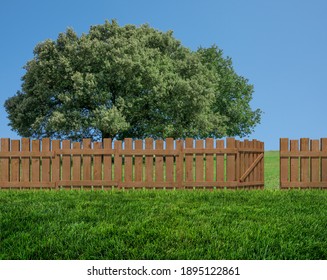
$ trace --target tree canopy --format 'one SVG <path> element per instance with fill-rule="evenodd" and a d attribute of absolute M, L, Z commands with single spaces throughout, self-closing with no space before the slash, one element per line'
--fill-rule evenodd
<path fill-rule="evenodd" d="M 97 140 L 107 137 L 121 139 L 127 137 L 137 138 L 152 137 L 157 139 L 169 137 L 178 138 L 192 137 L 196 138 L 234 136 L 248 136 L 260 121 L 261 109 L 251 110 L 250 103 L 254 89 L 247 79 L 235 73 L 230 57 L 224 58 L 222 50 L 214 46 L 193 51 L 185 47 L 173 37 L 173 31 L 161 32 L 146 25 L 137 26 L 133 25 L 119 26 L 116 21 L 106 21 L 103 25 L 91 26 L 89 33 L 78 36 L 71 27 L 58 36 L 57 40 L 47 40 L 38 44 L 34 50 L 34 56 L 24 67 L 26 71 L 22 79 L 22 88 L 14 96 L 6 99 L 5 106 L 12 129 L 24 137 L 42 138 L 46 137 L 77 140 L 88 137 Z"/>

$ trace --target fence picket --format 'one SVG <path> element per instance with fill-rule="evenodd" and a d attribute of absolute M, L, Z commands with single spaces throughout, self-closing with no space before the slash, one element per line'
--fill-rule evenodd
<path fill-rule="evenodd" d="M 299 176 L 299 161 L 298 156 L 292 156 L 290 160 L 291 169 L 290 170 L 290 181 L 293 182 L 298 182 Z M 298 140 L 291 140 L 290 143 L 290 151 L 292 152 L 296 152 L 299 150 L 298 147 Z"/>
<path fill-rule="evenodd" d="M 145 182 L 153 182 L 153 154 L 155 154 L 155 150 L 153 148 L 153 140 L 152 138 L 148 138 L 146 139 L 145 140 L 145 149 L 148 151 L 152 151 L 152 156 L 151 154 L 147 154 L 145 160 Z"/>
<path fill-rule="evenodd" d="M 60 140 L 52 140 L 51 147 L 52 145 L 52 152 L 53 150 L 56 154 L 54 158 L 52 159 L 52 163 L 51 168 L 52 166 L 52 173 L 51 171 L 52 177 L 52 181 L 54 182 L 58 182 L 60 179 L 60 149 Z"/>
<path fill-rule="evenodd" d="M 204 181 L 203 177 L 204 165 L 204 155 L 201 153 L 197 153 L 195 157 L 195 181 L 198 182 L 202 182 Z M 196 140 L 195 145 L 195 149 L 203 149 L 204 147 L 204 141 L 202 140 Z"/>
<path fill-rule="evenodd" d="M 115 141 L 114 144 L 115 151 L 114 158 L 114 179 L 117 183 L 118 182 L 118 188 L 121 188 L 121 184 L 119 184 L 121 181 L 122 183 L 122 155 L 121 157 L 122 142 L 120 141 Z"/>
<path fill-rule="evenodd" d="M 67 181 L 71 180 L 71 155 L 66 153 L 62 155 L 62 179 L 63 181 Z M 62 149 L 71 149 L 71 144 L 70 140 L 63 140 L 62 143 Z"/>
<path fill-rule="evenodd" d="M 106 181 L 112 181 L 112 154 L 104 154 L 103 157 L 103 179 Z M 106 150 L 104 151 L 112 150 L 112 139 L 108 138 L 104 138 L 106 139 L 103 139 L 103 148 Z M 107 187 L 112 187 L 110 186 L 104 186 Z"/>
<path fill-rule="evenodd" d="M 103 174 L 102 167 L 102 155 L 100 154 L 96 154 L 95 156 L 94 154 L 93 165 L 93 179 L 97 181 L 101 181 L 102 179 L 102 172 Z M 102 142 L 95 142 L 93 146 L 94 150 L 102 150 Z"/>
<path fill-rule="evenodd" d="M 300 162 L 300 180 L 303 182 L 309 182 L 309 157 L 301 157 Z M 300 141 L 300 151 L 309 151 L 309 139 L 307 138 L 301 138 Z"/>
<path fill-rule="evenodd" d="M 2 157 L 1 160 L 1 166 L 0 164 L 1 170 L 1 180 L 4 182 L 9 182 L 10 178 L 9 157 Z M 10 142 L 9 138 L 2 138 L 1 141 L 1 151 L 4 152 L 9 152 L 10 150 Z"/>
<path fill-rule="evenodd" d="M 133 142 L 131 138 L 127 138 L 124 142 L 124 150 L 122 150 L 128 154 L 124 154 L 124 182 L 128 183 L 133 181 L 133 157 L 132 153 L 133 147 Z"/>
<path fill-rule="evenodd" d="M 135 155 L 135 182 L 142 182 L 143 180 L 143 156 L 139 154 L 137 155 Z M 143 140 L 135 140 L 135 150 L 142 150 L 143 148 Z"/>
<path fill-rule="evenodd" d="M 176 143 L 176 150 L 178 154 L 177 158 L 176 159 L 176 185 L 179 189 L 183 187 L 184 175 L 183 177 L 184 163 L 184 156 L 183 149 L 184 151 L 183 145 L 183 141 L 181 140 L 177 140 Z"/>
<path fill-rule="evenodd" d="M 311 168 L 311 182 L 318 182 L 320 181 L 319 174 L 319 157 L 313 156 L 315 157 L 311 157 L 311 165 L 310 170 Z M 314 152 L 319 151 L 319 140 L 312 140 L 310 141 L 311 151 L 313 151 Z"/>
<path fill-rule="evenodd" d="M 206 153 L 205 158 L 206 159 L 205 166 L 205 178 L 207 182 L 213 182 L 214 180 L 214 157 L 212 153 Z M 213 143 L 214 143 L 212 138 L 207 138 L 206 141 L 206 149 L 213 149 L 214 147 Z"/>
<path fill-rule="evenodd" d="M 19 182 L 20 180 L 20 159 L 17 155 L 17 157 L 12 157 L 11 160 L 11 176 L 10 181 L 13 182 Z M 11 150 L 13 153 L 21 151 L 20 150 L 20 140 L 11 140 Z"/>
<path fill-rule="evenodd" d="M 166 182 L 170 183 L 172 187 L 173 184 L 174 186 L 174 156 L 172 155 L 166 155 L 165 160 L 166 158 Z M 174 142 L 173 138 L 167 138 L 166 141 L 166 150 L 171 151 L 175 150 L 174 149 Z"/>
<path fill-rule="evenodd" d="M 79 154 L 74 154 L 73 157 L 73 172 L 72 176 L 74 181 L 81 181 L 81 155 Z M 73 150 L 81 150 L 81 144 L 80 142 L 77 142 L 73 143 Z"/>
<path fill-rule="evenodd" d="M 91 155 L 87 154 L 84 154 L 83 157 L 83 162 L 82 166 L 83 172 L 83 180 L 88 181 L 92 180 L 91 179 Z M 86 151 L 91 149 L 91 139 L 83 139 L 83 150 L 87 150 Z"/>
<path fill-rule="evenodd" d="M 46 183 L 51 181 L 50 161 L 50 157 L 48 156 L 42 156 L 42 166 L 41 179 L 43 183 Z M 42 152 L 50 152 L 51 147 L 50 146 L 50 140 L 49 138 L 46 138 L 42 139 Z"/>
<path fill-rule="evenodd" d="M 216 181 L 220 183 L 224 182 L 225 180 L 225 154 L 223 153 L 217 153 L 216 156 Z M 224 149 L 224 141 L 222 140 L 216 140 L 216 148 L 219 149 Z"/>
<path fill-rule="evenodd" d="M 234 181 L 236 180 L 235 167 L 235 154 L 231 153 L 228 153 L 227 156 L 227 169 L 226 171 L 227 181 Z M 233 149 L 234 147 L 235 149 L 235 139 L 233 138 L 227 138 L 227 148 Z"/>
<path fill-rule="evenodd" d="M 186 182 L 193 182 L 193 154 L 191 153 L 186 153 L 185 157 L 186 173 Z M 186 149 L 190 149 L 193 148 L 193 138 L 186 138 L 185 143 L 185 147 Z"/>
<path fill-rule="evenodd" d="M 29 182 L 30 180 L 30 158 L 28 157 L 23 157 L 22 160 L 22 177 L 21 181 L 24 182 Z M 30 139 L 28 138 L 23 138 L 22 141 L 22 151 L 25 152 L 29 152 L 30 150 Z"/>
<path fill-rule="evenodd" d="M 163 163 L 164 159 L 162 154 L 161 153 L 163 150 L 163 140 L 157 140 L 155 144 L 156 146 L 156 151 L 158 154 L 159 155 L 155 155 L 155 181 L 159 183 L 160 182 L 164 182 L 164 167 Z"/>
<path fill-rule="evenodd" d="M 288 182 L 289 176 L 288 178 L 289 168 L 289 158 L 283 155 L 284 152 L 288 152 L 289 150 L 288 146 L 289 140 L 288 138 L 281 138 L 280 141 L 280 187 L 283 188 L 287 188 Z"/>

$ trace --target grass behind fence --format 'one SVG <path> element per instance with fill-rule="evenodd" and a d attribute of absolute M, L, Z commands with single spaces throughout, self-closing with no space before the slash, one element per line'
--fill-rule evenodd
<path fill-rule="evenodd" d="M 279 187 L 279 151 L 265 151 L 264 160 L 265 172 L 264 170 L 265 188 L 270 190 L 273 189 L 278 189 Z"/>

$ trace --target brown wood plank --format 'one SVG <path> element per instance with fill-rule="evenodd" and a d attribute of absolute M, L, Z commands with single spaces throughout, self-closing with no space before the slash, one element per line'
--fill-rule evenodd
<path fill-rule="evenodd" d="M 41 177 L 41 181 L 45 183 L 51 181 L 51 175 L 50 162 L 50 158 L 48 157 L 43 157 L 42 155 L 42 168 Z M 50 150 L 51 149 L 50 144 L 50 139 L 48 138 L 43 138 L 42 141 L 42 153 L 48 153 Z"/>
<path fill-rule="evenodd" d="M 322 157 L 321 160 L 321 181 L 327 183 L 327 157 Z M 321 153 L 327 153 L 327 138 L 321 138 Z"/>
<path fill-rule="evenodd" d="M 326 152 L 318 151 L 317 152 L 311 151 L 303 152 L 299 151 L 295 151 L 293 152 L 282 152 L 280 155 L 281 158 L 286 157 L 286 158 L 293 157 L 327 157 L 327 153 Z"/>
<path fill-rule="evenodd" d="M 112 154 L 104 154 L 103 157 L 103 177 L 105 181 L 111 181 L 112 179 Z M 112 150 L 112 139 L 108 138 L 104 138 L 103 141 L 104 150 Z"/>
<path fill-rule="evenodd" d="M 174 159 L 173 155 L 167 155 L 166 158 L 166 182 L 170 182 L 173 183 L 174 181 Z M 166 149 L 169 150 L 174 150 L 174 142 L 173 138 L 167 138 L 166 141 Z"/>
<path fill-rule="evenodd" d="M 236 154 L 238 153 L 238 149 L 236 147 L 234 148 L 215 148 L 211 149 L 205 148 L 197 148 L 199 149 L 191 148 L 185 148 L 184 151 L 185 154 L 194 154 L 192 155 L 201 154 L 227 154 L 225 153 L 232 154 Z M 245 149 L 244 148 L 244 152 L 253 152 L 253 150 Z M 193 138 L 189 138 L 192 139 L 193 141 Z M 256 151 L 259 152 L 259 151 L 260 150 Z"/>
<path fill-rule="evenodd" d="M 309 170 L 309 157 L 303 156 L 300 159 L 300 181 L 303 182 L 308 182 L 310 177 Z M 300 151 L 309 151 L 309 138 L 301 138 L 300 141 Z"/>
<path fill-rule="evenodd" d="M 188 153 L 186 154 L 185 155 L 185 166 L 186 182 L 192 182 L 194 181 L 193 170 L 194 162 L 194 158 L 193 154 L 189 153 Z M 194 151 L 193 142 L 193 138 L 186 138 L 185 143 L 185 149 L 193 149 Z"/>
<path fill-rule="evenodd" d="M 81 155 L 75 154 L 73 156 L 73 171 L 72 178 L 74 181 L 78 181 L 80 182 L 79 186 L 81 186 Z M 81 147 L 81 143 L 79 142 L 74 142 L 73 145 L 73 150 L 82 148 Z"/>
<path fill-rule="evenodd" d="M 244 147 L 244 142 L 242 141 L 240 141 L 238 146 L 239 150 L 239 169 L 240 179 L 245 172 L 246 171 L 244 161 L 245 154 L 242 150 Z"/>
<path fill-rule="evenodd" d="M 10 165 L 9 157 L 2 156 L 0 159 L 1 165 L 0 163 L 1 181 L 4 182 L 6 182 L 5 183 L 10 181 L 10 168 L 9 163 Z M 10 139 L 8 138 L 1 138 L 1 151 L 5 152 L 9 152 L 10 150 Z"/>
<path fill-rule="evenodd" d="M 153 154 L 151 155 L 146 155 L 145 162 L 145 181 L 148 182 L 153 182 Z M 154 154 L 155 152 L 153 146 L 153 139 L 151 138 L 146 138 L 145 141 L 145 149 L 148 151 L 152 151 Z"/>
<path fill-rule="evenodd" d="M 22 158 L 22 172 L 21 177 L 22 175 L 21 181 L 24 182 L 29 182 L 30 180 L 30 158 Z M 22 151 L 30 151 L 30 139 L 28 138 L 22 138 Z"/>
<path fill-rule="evenodd" d="M 246 139 L 245 141 L 244 139 L 244 146 L 247 150 L 247 151 L 244 155 L 244 162 L 245 170 L 249 170 L 248 169 L 251 163 L 251 156 L 250 154 L 252 149 L 251 149 L 250 145 L 250 141 Z M 245 180 L 245 182 L 249 182 L 250 180 L 251 179 L 247 176 Z"/>
<path fill-rule="evenodd" d="M 59 181 L 60 179 L 60 140 L 52 140 L 51 147 L 52 145 L 52 151 L 55 151 L 56 155 L 52 160 L 52 165 L 51 163 L 52 171 L 52 181 L 55 182 Z"/>
<path fill-rule="evenodd" d="M 281 189 L 296 188 L 304 188 L 302 189 L 311 188 L 317 188 L 317 189 L 321 188 L 327 190 L 327 184 L 326 186 L 325 182 L 302 182 L 298 181 L 296 182 L 288 182 L 284 183 L 281 185 Z"/>
<path fill-rule="evenodd" d="M 254 180 L 259 182 L 262 181 L 262 185 L 264 185 L 264 179 L 262 175 L 263 173 L 262 168 L 265 166 L 263 165 L 264 159 L 264 150 L 262 150 L 262 156 L 263 156 L 256 168 L 256 175 Z M 262 146 L 262 142 L 258 141 L 256 141 L 256 146 L 259 148 L 263 147 Z"/>
<path fill-rule="evenodd" d="M 261 158 L 256 166 L 255 165 L 254 172 L 254 181 L 260 181 L 260 163 L 264 157 L 264 153 L 260 154 L 255 154 L 255 161 L 257 157 L 261 157 Z M 255 141 L 255 145 L 254 147 L 256 148 L 260 148 L 260 142 L 256 140 Z M 262 158 L 261 156 L 262 154 Z"/>
<path fill-rule="evenodd" d="M 94 154 L 93 161 L 93 180 L 100 181 L 98 180 L 102 180 L 102 158 L 103 156 L 99 154 L 95 155 Z M 95 142 L 93 145 L 94 150 L 99 150 L 103 151 L 102 142 Z"/>
<path fill-rule="evenodd" d="M 240 172 L 240 154 L 239 150 L 240 146 L 240 141 L 238 140 L 235 141 L 235 146 L 238 151 L 238 153 L 236 153 L 236 157 L 235 158 L 236 162 L 235 166 L 236 170 L 235 169 L 236 177 L 236 181 L 240 182 L 239 181 L 239 180 L 242 174 Z"/>
<path fill-rule="evenodd" d="M 236 181 L 236 177 L 235 170 L 236 172 L 235 163 L 236 165 L 235 158 L 235 154 L 227 154 L 227 159 L 226 161 L 227 169 L 226 171 L 227 181 L 230 182 Z M 227 138 L 227 148 L 234 148 L 235 146 L 235 139 L 233 138 Z"/>
<path fill-rule="evenodd" d="M 290 181 L 293 182 L 297 182 L 299 178 L 299 161 L 298 157 L 291 157 L 290 162 L 291 167 L 290 172 Z M 290 140 L 290 149 L 291 153 L 293 151 L 297 152 L 298 150 L 298 140 Z"/>
<path fill-rule="evenodd" d="M 27 182 L 29 181 L 23 182 L 1 182 L 0 180 L 0 187 L 3 188 L 41 188 L 55 188 L 56 186 L 55 182 Z"/>
<path fill-rule="evenodd" d="M 288 178 L 289 170 L 289 159 L 286 157 L 280 157 L 280 185 L 284 184 L 289 181 L 289 176 Z M 280 154 L 289 150 L 288 143 L 289 143 L 289 139 L 287 138 L 280 138 Z"/>
<path fill-rule="evenodd" d="M 177 188 L 181 189 L 183 187 L 184 177 L 184 155 L 183 151 L 184 145 L 184 141 L 182 140 L 176 140 L 176 149 L 178 152 L 178 156 L 176 156 L 176 178 Z"/>
<path fill-rule="evenodd" d="M 11 176 L 10 181 L 13 182 L 19 182 L 20 180 L 20 158 L 18 157 L 12 157 L 11 160 Z M 11 140 L 11 150 L 13 155 L 17 154 L 15 153 L 19 151 L 20 151 L 20 140 Z"/>
<path fill-rule="evenodd" d="M 40 182 L 40 157 L 32 157 L 32 162 L 31 160 L 32 167 L 31 165 L 32 173 L 32 177 L 31 175 L 32 180 L 30 181 L 35 182 Z M 40 152 L 41 145 L 40 140 L 32 140 L 32 151 L 35 151 Z"/>
<path fill-rule="evenodd" d="M 82 167 L 83 171 L 83 180 L 91 180 L 91 155 L 83 155 L 83 163 Z M 83 139 L 82 144 L 83 142 L 83 150 L 90 150 L 91 148 L 91 139 Z"/>
<path fill-rule="evenodd" d="M 249 168 L 250 168 L 252 164 L 255 166 L 257 166 L 253 164 L 255 161 L 256 156 L 253 152 L 252 150 L 249 154 L 250 154 L 250 160 L 248 169 Z M 249 178 L 249 182 L 253 182 L 254 180 L 254 169 L 252 169 L 248 177 Z M 254 140 L 250 140 L 252 141 L 249 141 L 249 146 L 253 151 L 254 147 Z"/>
<path fill-rule="evenodd" d="M 133 157 L 132 153 L 130 153 L 133 149 L 133 142 L 132 138 L 128 138 L 124 139 L 124 150 L 121 151 L 124 153 L 124 181 L 127 182 L 132 182 L 133 180 Z M 126 155 L 126 152 L 129 152 L 129 155 Z"/>
<path fill-rule="evenodd" d="M 319 177 L 319 157 L 311 157 L 311 182 L 320 182 Z M 319 140 L 312 140 L 310 141 L 311 151 L 319 151 Z"/>
<path fill-rule="evenodd" d="M 62 176 L 61 180 L 65 180 L 66 181 L 71 179 L 71 156 L 67 154 L 66 155 L 62 155 Z M 70 140 L 63 140 L 62 143 L 62 148 L 65 149 L 69 149 L 71 148 L 71 144 Z"/>
<path fill-rule="evenodd" d="M 156 147 L 155 166 L 155 181 L 158 183 L 164 182 L 164 168 L 163 163 L 164 159 L 162 155 L 161 156 L 161 152 L 163 149 L 163 140 L 156 140 L 156 144 L 155 142 Z"/>
<path fill-rule="evenodd" d="M 120 183 L 122 182 L 122 155 L 121 157 L 122 150 L 121 152 L 122 146 L 122 142 L 120 141 L 115 141 L 114 144 L 115 153 L 114 158 L 114 181 L 118 182 L 118 186 L 119 188 L 121 187 Z"/>
<path fill-rule="evenodd" d="M 89 187 L 91 186 L 95 187 L 110 186 L 118 186 L 118 182 L 114 181 L 98 180 L 83 180 L 83 186 Z M 79 187 L 81 186 L 81 182 L 80 180 L 74 181 L 76 180 L 69 180 L 67 181 L 60 181 L 58 184 L 61 186 L 72 186 Z"/>
<path fill-rule="evenodd" d="M 135 157 L 135 181 L 138 182 L 142 182 L 143 180 L 143 155 L 138 155 L 136 156 Z M 139 140 L 135 140 L 135 149 L 142 149 L 143 147 L 143 140 L 137 139 Z"/>
<path fill-rule="evenodd" d="M 219 182 L 224 182 L 225 180 L 225 155 L 223 154 L 217 154 L 216 157 L 216 181 Z M 224 140 L 216 140 L 216 148 L 219 149 L 223 149 L 224 147 Z"/>
<path fill-rule="evenodd" d="M 214 158 L 213 154 L 207 154 L 206 152 L 205 170 L 205 180 L 208 182 L 213 182 L 214 180 Z M 214 142 L 213 138 L 207 138 L 206 141 L 206 149 L 213 149 L 214 145 Z"/>
<path fill-rule="evenodd" d="M 203 182 L 204 180 L 204 155 L 202 154 L 196 154 L 195 159 L 195 173 L 196 177 L 195 180 L 197 182 Z M 195 149 L 200 148 L 204 148 L 204 141 L 202 140 L 196 140 L 195 145 Z"/>
<path fill-rule="evenodd" d="M 264 186 L 264 171 L 265 173 L 264 166 L 264 156 L 260 162 L 260 175 L 259 180 L 262 181 L 262 189 Z M 264 154 L 264 142 L 260 142 L 260 149 L 262 150 L 263 156 Z"/>

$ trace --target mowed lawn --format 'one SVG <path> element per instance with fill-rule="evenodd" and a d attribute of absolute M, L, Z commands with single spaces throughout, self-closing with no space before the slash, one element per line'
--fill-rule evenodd
<path fill-rule="evenodd" d="M 279 151 L 265 151 L 264 161 L 265 171 L 264 175 L 265 177 L 265 189 L 270 189 L 268 190 L 274 189 L 278 189 L 279 187 Z"/>
<path fill-rule="evenodd" d="M 0 259 L 327 259 L 327 192 L 318 190 L 312 191 L 304 190 L 278 191 L 278 153 L 269 151 L 266 155 L 266 180 L 268 184 L 265 190 L 173 191 L 156 190 L 120 191 L 0 191 Z"/>

